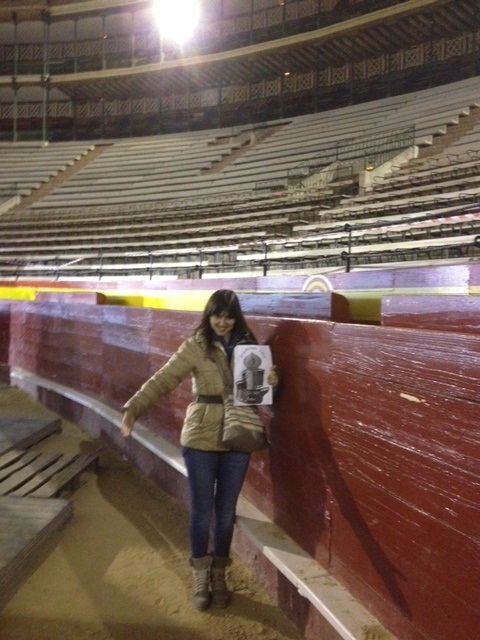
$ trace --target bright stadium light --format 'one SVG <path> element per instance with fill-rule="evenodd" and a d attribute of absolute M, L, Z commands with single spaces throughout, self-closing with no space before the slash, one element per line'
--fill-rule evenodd
<path fill-rule="evenodd" d="M 153 5 L 153 10 L 158 27 L 162 37 L 173 40 L 179 44 L 186 42 L 193 32 L 200 18 L 200 11 L 199 0 L 154 0 Z"/>

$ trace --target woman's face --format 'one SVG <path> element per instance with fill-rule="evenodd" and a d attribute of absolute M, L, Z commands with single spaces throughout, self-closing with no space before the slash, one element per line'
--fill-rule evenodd
<path fill-rule="evenodd" d="M 210 325 L 215 334 L 219 337 L 223 338 L 227 342 L 229 341 L 231 333 L 235 324 L 235 320 L 229 316 L 227 310 L 217 315 L 210 316 Z"/>

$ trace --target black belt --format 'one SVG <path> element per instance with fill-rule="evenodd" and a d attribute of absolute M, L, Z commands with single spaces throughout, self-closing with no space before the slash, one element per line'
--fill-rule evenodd
<path fill-rule="evenodd" d="M 223 404 L 223 400 L 222 396 L 214 395 L 200 395 L 196 397 L 196 401 L 197 403 L 218 404 Z"/>

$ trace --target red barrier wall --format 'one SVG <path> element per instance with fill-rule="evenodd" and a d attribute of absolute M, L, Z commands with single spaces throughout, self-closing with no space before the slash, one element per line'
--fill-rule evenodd
<path fill-rule="evenodd" d="M 104 294 L 98 292 L 86 291 L 62 291 L 58 292 L 52 291 L 35 291 L 35 301 L 44 302 L 58 302 L 63 304 L 68 303 L 74 303 L 91 304 L 95 305 L 100 304 L 105 304 L 106 298 Z"/>
<path fill-rule="evenodd" d="M 480 296 L 463 296 L 451 295 L 447 296 L 397 295 L 383 298 L 381 304 L 381 325 L 390 326 L 430 329 L 454 332 L 480 334 Z"/>
<path fill-rule="evenodd" d="M 9 368 L 8 364 L 10 336 L 10 303 L 6 302 L 0 302 L 0 381 L 5 383 L 9 381 Z"/>
<path fill-rule="evenodd" d="M 270 414 L 271 449 L 253 455 L 244 494 L 337 578 L 401 640 L 445 640 L 473 638 L 480 626 L 480 548 L 479 461 L 480 335 L 377 326 L 343 325 L 327 321 L 253 317 L 249 320 L 260 341 L 270 343 L 282 382 Z M 105 306 L 18 303 L 12 307 L 11 366 L 22 368 L 91 394 L 117 409 L 146 378 L 164 363 L 182 339 L 191 334 L 200 317 L 197 313 Z M 176 445 L 185 407 L 190 395 L 187 381 L 141 420 Z"/>
<path fill-rule="evenodd" d="M 138 280 L 112 279 L 73 281 L 30 280 L 0 281 L 0 290 L 33 289 L 30 293 L 44 289 L 51 293 L 58 289 L 58 303 L 66 289 L 103 292 L 108 304 L 133 304 L 143 307 L 143 297 L 164 291 L 168 299 L 168 292 L 211 292 L 220 288 L 230 288 L 242 294 L 254 292 L 264 294 L 272 293 L 297 294 L 301 292 L 317 293 L 324 292 L 343 296 L 348 305 L 349 319 L 355 323 L 380 323 L 382 297 L 402 294 L 445 295 L 458 295 L 465 296 L 480 295 L 480 262 L 461 265 L 449 265 L 376 269 L 309 275 L 278 275 L 234 278 L 222 277 L 197 280 L 167 279 Z M 167 304 L 165 308 L 179 308 Z M 337 298 L 335 305 L 342 301 Z M 155 306 L 147 302 L 146 306 Z M 258 313 L 258 306 L 253 312 Z M 15 299 L 19 296 L 9 295 Z M 272 311 L 271 315 L 279 315 Z M 309 315 L 304 317 L 320 317 Z M 138 301 L 133 300 L 138 295 Z"/>

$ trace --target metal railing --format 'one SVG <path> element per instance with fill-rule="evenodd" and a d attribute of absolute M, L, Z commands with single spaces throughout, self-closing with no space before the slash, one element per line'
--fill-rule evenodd
<path fill-rule="evenodd" d="M 415 136 L 415 126 L 411 125 L 405 128 L 391 132 L 378 133 L 357 137 L 350 141 L 342 140 L 326 148 L 316 157 L 302 162 L 288 170 L 287 175 L 289 180 L 301 179 L 337 163 L 340 163 L 338 167 L 331 169 L 338 174 L 338 178 L 345 177 L 353 172 L 352 160 L 359 160 L 365 169 L 370 165 L 377 166 L 393 158 L 400 152 L 408 148 L 414 144 Z"/>
<path fill-rule="evenodd" d="M 358 137 L 352 140 L 341 140 L 334 144 L 325 148 L 316 156 L 287 169 L 285 177 L 260 181 L 255 184 L 255 191 L 283 189 L 287 189 L 292 186 L 305 186 L 305 181 L 315 174 L 325 173 L 325 187 L 330 182 L 352 179 L 356 171 L 379 166 L 413 145 L 415 140 L 415 129 L 414 124 L 399 130 L 372 134 Z"/>
<path fill-rule="evenodd" d="M 66 261 L 58 255 L 38 263 L 17 259 L 0 261 L 0 276 L 17 278 L 26 277 L 45 277 L 56 280 L 67 274 L 69 278 L 118 276 L 146 276 L 151 279 L 156 275 L 170 275 L 191 279 L 200 279 L 207 273 L 237 272 L 261 270 L 264 276 L 276 268 L 293 270 L 311 267 L 345 267 L 346 272 L 350 271 L 354 263 L 358 265 L 414 259 L 448 259 L 452 257 L 474 257 L 480 247 L 480 234 L 470 241 L 449 243 L 452 233 L 445 237 L 445 244 L 429 244 L 430 236 L 416 247 L 402 247 L 402 241 L 396 241 L 389 250 L 368 249 L 352 252 L 353 232 L 373 230 L 380 228 L 378 223 L 351 225 L 347 222 L 315 236 L 320 245 L 322 238 L 340 233 L 345 235 L 328 245 L 318 246 L 314 256 L 305 257 L 299 250 L 299 255 L 288 258 L 279 255 L 272 257 L 272 247 L 293 247 L 302 243 L 301 237 L 282 240 L 278 238 L 232 246 L 198 247 L 183 254 L 170 253 L 168 257 L 161 251 L 126 253 L 112 257 L 106 252 L 98 252 Z M 394 230 L 398 223 L 382 222 L 381 228 L 390 226 Z M 302 241 L 315 242 L 314 237 Z M 471 230 L 478 229 L 478 225 Z"/>

